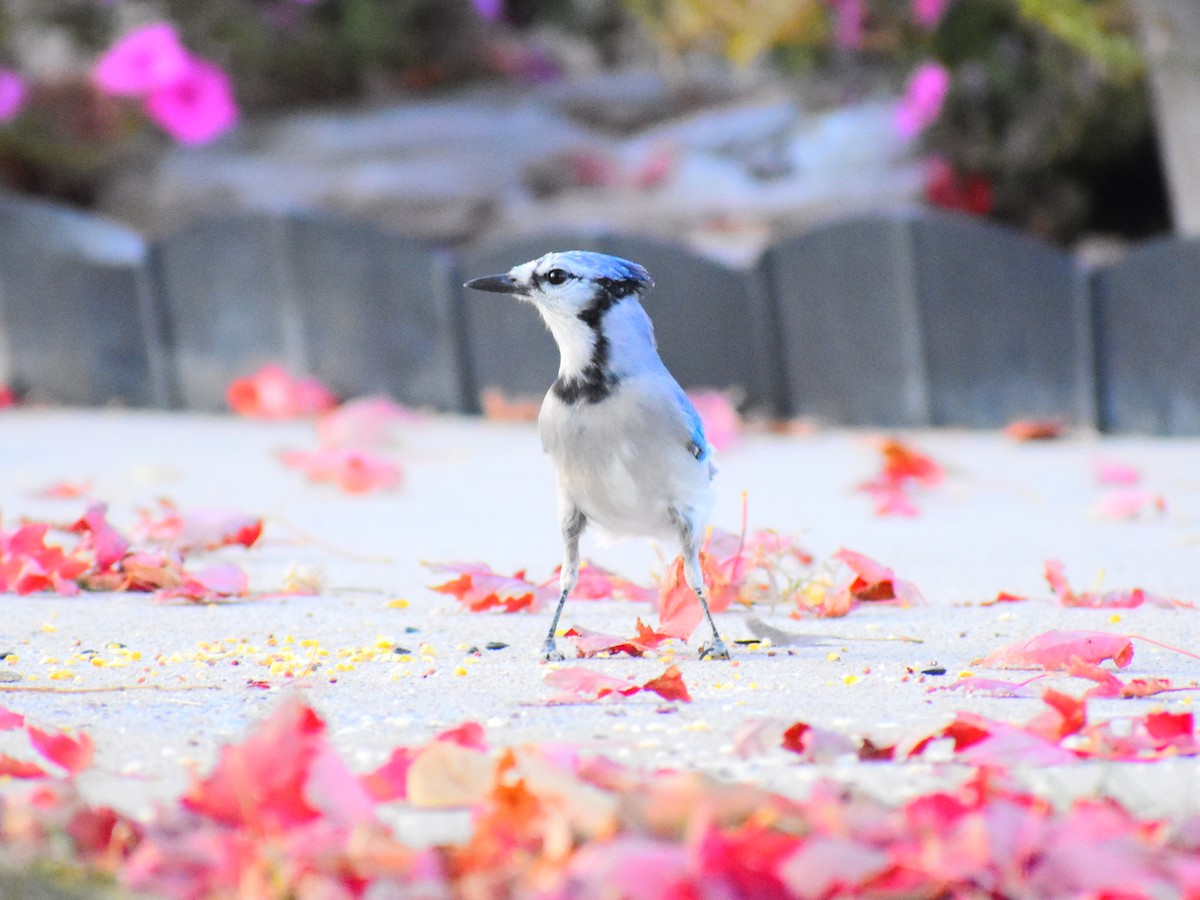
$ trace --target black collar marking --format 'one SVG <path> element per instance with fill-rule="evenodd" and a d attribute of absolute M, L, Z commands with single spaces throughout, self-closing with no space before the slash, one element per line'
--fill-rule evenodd
<path fill-rule="evenodd" d="M 598 403 L 608 397 L 620 383 L 620 377 L 608 369 L 610 345 L 601 327 L 603 315 L 619 301 L 637 292 L 638 284 L 634 279 L 620 280 L 603 278 L 596 281 L 602 288 L 594 302 L 578 313 L 577 317 L 591 328 L 595 335 L 595 341 L 589 362 L 578 375 L 569 378 L 559 377 L 552 386 L 553 393 L 565 404 L 573 405 L 581 401 L 590 404 Z"/>

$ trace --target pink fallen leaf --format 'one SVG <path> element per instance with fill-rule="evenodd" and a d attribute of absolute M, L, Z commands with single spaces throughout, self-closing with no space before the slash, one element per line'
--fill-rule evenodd
<path fill-rule="evenodd" d="M 18 759 L 0 752 L 0 777 L 7 777 L 26 780 L 49 777 L 49 773 L 33 762 Z"/>
<path fill-rule="evenodd" d="M 43 499 L 60 499 L 64 500 L 84 498 L 92 494 L 92 484 L 88 481 L 73 482 L 65 481 L 60 481 L 45 485 L 33 492 L 33 496 Z"/>
<path fill-rule="evenodd" d="M 328 412 L 321 414 L 316 423 L 317 436 L 322 445 L 329 447 L 381 447 L 394 443 L 396 430 L 401 426 L 411 424 L 419 420 L 419 415 L 383 396 L 370 396 L 349 401 Z"/>
<path fill-rule="evenodd" d="M 1071 587 L 1065 575 L 1065 568 L 1059 560 L 1049 560 L 1044 565 L 1044 575 L 1054 595 L 1060 604 L 1065 607 L 1100 608 L 1136 608 L 1147 602 L 1165 608 L 1194 608 L 1193 603 L 1161 596 L 1136 588 L 1105 592 L 1091 591 L 1076 592 Z"/>
<path fill-rule="evenodd" d="M 394 462 L 369 452 L 350 448 L 328 448 L 315 451 L 286 451 L 280 455 L 285 466 L 300 470 L 310 480 L 316 482 L 332 482 L 347 493 L 357 494 L 394 489 L 402 483 L 402 471 Z"/>
<path fill-rule="evenodd" d="M 170 545 L 184 553 L 200 550 L 214 550 L 225 546 L 240 545 L 248 548 L 254 545 L 262 534 L 263 518 L 233 511 L 217 509 L 200 509 L 182 512 L 171 501 L 161 500 L 158 518 L 146 510 L 141 510 L 141 520 L 133 531 L 136 539 Z"/>
<path fill-rule="evenodd" d="M 322 816 L 323 821 L 331 825 L 347 827 L 376 820 L 375 808 L 376 799 L 351 770 L 341 756 L 330 743 L 321 742 L 309 763 L 308 773 L 303 786 L 305 802 Z"/>
<path fill-rule="evenodd" d="M 7 709 L 0 707 L 0 731 L 12 730 L 23 726 L 25 720 L 23 715 Z"/>
<path fill-rule="evenodd" d="M 976 694 L 1001 698 L 1034 697 L 1038 696 L 1037 691 L 1029 686 L 1035 681 L 1045 678 L 1046 672 L 1020 682 L 1012 682 L 975 676 L 963 677 L 949 685 L 931 687 L 928 691 L 956 691 L 968 694 Z"/>
<path fill-rule="evenodd" d="M 34 726 L 28 726 L 27 731 L 31 744 L 40 755 L 62 768 L 71 776 L 78 774 L 90 767 L 94 753 L 94 746 L 91 737 L 83 732 L 79 732 L 77 737 L 72 737 L 64 732 L 46 732 Z"/>
<path fill-rule="evenodd" d="M 106 518 L 107 504 L 97 503 L 89 506 L 82 518 L 67 527 L 68 531 L 84 534 L 85 546 L 81 548 L 94 554 L 97 568 L 101 570 L 109 569 L 123 558 L 129 549 L 129 544 L 108 522 Z"/>
<path fill-rule="evenodd" d="M 1124 668 L 1131 662 L 1134 652 L 1130 636 L 1094 631 L 1067 631 L 1051 630 L 1024 641 L 1001 647 L 986 657 L 973 663 L 991 668 L 1069 670 L 1076 660 L 1094 664 L 1111 659 L 1118 668 Z"/>
<path fill-rule="evenodd" d="M 1095 475 L 1097 482 L 1103 485 L 1118 486 L 1130 486 L 1138 484 L 1141 479 L 1141 472 L 1135 466 L 1112 460 L 1097 460 L 1094 466 Z"/>
<path fill-rule="evenodd" d="M 550 585 L 538 585 L 526 579 L 524 569 L 509 577 L 493 571 L 484 563 L 464 564 L 433 564 L 425 563 L 426 567 L 435 572 L 455 574 L 459 576 L 441 584 L 430 586 L 431 590 L 453 596 L 468 609 L 475 612 L 498 608 L 506 612 L 514 612 L 525 610 L 536 612 L 558 597 L 557 587 Z"/>
<path fill-rule="evenodd" d="M 640 691 L 640 686 L 628 680 L 606 675 L 584 667 L 574 666 L 554 669 L 546 672 L 544 676 L 545 683 L 560 692 L 546 702 L 551 705 L 583 701 L 590 702 L 612 694 L 630 695 Z"/>
<path fill-rule="evenodd" d="M 602 654 L 613 655 L 624 653 L 632 657 L 642 657 L 648 648 L 639 645 L 635 639 L 623 638 L 613 635 L 594 631 L 574 625 L 562 635 L 576 648 L 580 657 L 589 658 Z"/>
<path fill-rule="evenodd" d="M 1125 488 L 1110 492 L 1099 500 L 1093 507 L 1093 512 L 1097 517 L 1122 520 L 1134 519 L 1145 512 L 1165 513 L 1166 509 L 1166 501 L 1162 495 L 1142 488 Z"/>
<path fill-rule="evenodd" d="M 249 591 L 248 575 L 239 567 L 231 563 L 222 563 L 213 565 L 192 573 L 186 573 L 182 582 L 175 586 L 162 589 L 155 595 L 158 600 L 183 599 L 201 602 L 211 602 L 236 597 L 245 597 Z"/>
<path fill-rule="evenodd" d="M 230 382 L 227 392 L 227 400 L 233 412 L 247 417 L 273 420 L 310 417 L 336 406 L 336 398 L 330 390 L 315 379 L 294 376 L 278 364 L 266 364 L 250 375 Z"/>
<path fill-rule="evenodd" d="M 923 596 L 913 583 L 896 577 L 894 571 L 861 553 L 843 548 L 833 554 L 832 558 L 845 564 L 855 576 L 843 589 L 856 601 L 895 601 L 905 604 L 917 604 L 923 602 Z"/>

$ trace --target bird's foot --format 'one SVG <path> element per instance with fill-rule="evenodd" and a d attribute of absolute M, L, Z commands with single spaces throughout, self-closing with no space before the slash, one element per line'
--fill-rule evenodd
<path fill-rule="evenodd" d="M 547 638 L 540 653 L 540 660 L 545 663 L 562 661 L 565 659 L 564 655 L 559 651 L 553 638 Z"/>
<path fill-rule="evenodd" d="M 730 654 L 721 638 L 715 637 L 712 641 L 702 645 L 699 650 L 699 658 L 702 660 L 730 660 Z"/>

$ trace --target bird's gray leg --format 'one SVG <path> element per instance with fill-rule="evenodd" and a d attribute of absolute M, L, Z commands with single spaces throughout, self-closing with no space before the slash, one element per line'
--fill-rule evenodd
<path fill-rule="evenodd" d="M 685 581 L 696 595 L 712 633 L 711 641 L 700 646 L 699 655 L 700 659 L 729 660 L 730 655 L 718 632 L 706 599 L 706 587 L 699 558 L 699 537 L 697 530 L 687 517 L 679 515 L 678 519 L 681 523 L 681 546 Z"/>
<path fill-rule="evenodd" d="M 560 661 L 565 658 L 556 646 L 556 633 L 560 617 L 568 595 L 577 583 L 579 566 L 579 540 L 587 522 L 586 518 L 578 508 L 572 506 L 564 510 L 561 523 L 563 540 L 564 556 L 560 574 L 560 597 L 545 641 L 541 653 L 541 659 L 545 662 Z"/>

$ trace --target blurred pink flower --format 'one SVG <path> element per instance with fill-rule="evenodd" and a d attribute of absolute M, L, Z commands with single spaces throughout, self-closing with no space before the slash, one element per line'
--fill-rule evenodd
<path fill-rule="evenodd" d="M 939 117 L 950 83 L 949 71 L 936 62 L 926 62 L 919 66 L 910 77 L 903 97 L 899 103 L 895 115 L 895 127 L 902 136 L 911 138 L 919 134 Z"/>
<path fill-rule="evenodd" d="M 478 15 L 489 21 L 498 21 L 503 17 L 504 11 L 504 0 L 472 0 L 472 4 Z"/>
<path fill-rule="evenodd" d="M 186 74 L 191 58 L 180 42 L 174 26 L 165 22 L 150 25 L 131 31 L 113 45 L 97 62 L 93 72 L 93 79 L 100 88 L 109 94 L 125 96 L 138 96 L 147 94 L 180 80 Z"/>
<path fill-rule="evenodd" d="M 184 72 L 181 77 L 153 91 L 147 99 L 146 113 L 176 140 L 184 144 L 195 144 L 212 140 L 231 128 L 237 122 L 238 112 L 229 77 L 216 65 L 206 60 L 189 58 Z"/>
<path fill-rule="evenodd" d="M 834 37 L 836 45 L 841 49 L 852 50 L 857 49 L 861 46 L 863 39 L 866 10 L 864 0 L 828 0 L 833 7 L 835 18 L 835 32 Z"/>
<path fill-rule="evenodd" d="M 0 69 L 0 123 L 9 121 L 16 117 L 22 108 L 25 96 L 25 85 L 20 75 L 13 71 L 6 69 Z"/>
<path fill-rule="evenodd" d="M 911 0 L 911 10 L 914 19 L 922 28 L 931 29 L 938 24 L 951 0 Z"/>

